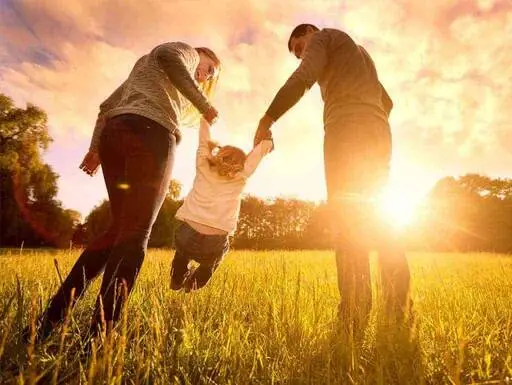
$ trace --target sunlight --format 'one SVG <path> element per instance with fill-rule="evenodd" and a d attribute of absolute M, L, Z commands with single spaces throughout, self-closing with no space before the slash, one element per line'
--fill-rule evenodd
<path fill-rule="evenodd" d="M 403 188 L 405 186 L 389 186 L 384 192 L 381 197 L 379 205 L 379 211 L 390 224 L 394 227 L 401 229 L 406 227 L 413 223 L 416 218 L 417 210 L 419 205 L 424 198 L 424 194 Z"/>

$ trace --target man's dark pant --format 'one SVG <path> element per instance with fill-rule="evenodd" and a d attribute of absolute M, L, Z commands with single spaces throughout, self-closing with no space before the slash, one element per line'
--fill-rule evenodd
<path fill-rule="evenodd" d="M 213 235 L 201 234 L 185 222 L 182 222 L 176 231 L 175 236 L 176 251 L 172 262 L 171 273 L 171 289 L 180 290 L 187 279 L 190 283 L 190 288 L 198 289 L 203 287 L 209 280 L 227 252 L 229 248 L 229 242 L 228 235 Z M 189 271 L 189 263 L 193 260 L 199 263 L 199 267 L 192 272 Z"/>
<path fill-rule="evenodd" d="M 114 323 L 119 317 L 124 299 L 131 291 L 143 261 L 152 227 L 166 195 L 170 181 L 177 139 L 164 127 L 150 120 L 137 115 L 125 114 L 110 119 L 102 133 L 99 151 L 103 173 L 108 193 L 112 218 L 108 231 L 90 245 L 80 256 L 62 285 L 51 301 L 43 317 L 43 335 L 50 333 L 55 324 L 63 320 L 67 307 L 74 304 L 83 293 L 90 281 L 104 271 L 104 275 L 93 318 L 92 329 L 95 333 L 103 317 L 107 324 Z M 69 302 L 74 288 L 73 303 Z"/>
<path fill-rule="evenodd" d="M 388 225 L 384 224 L 376 213 L 375 198 L 387 182 L 391 155 L 391 133 L 387 123 L 376 118 L 361 116 L 353 116 L 339 121 L 337 125 L 326 127 L 324 143 L 324 155 L 328 200 L 333 222 L 332 226 L 335 242 L 338 285 L 341 297 L 340 315 L 347 320 L 355 320 L 367 317 L 371 308 L 371 282 L 369 256 L 371 250 L 375 248 L 378 252 L 383 289 L 388 311 L 396 312 L 401 316 L 408 306 L 410 275 L 405 253 Z"/>

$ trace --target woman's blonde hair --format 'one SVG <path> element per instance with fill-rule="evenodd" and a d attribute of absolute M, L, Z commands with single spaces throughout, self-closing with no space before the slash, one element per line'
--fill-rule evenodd
<path fill-rule="evenodd" d="M 246 159 L 246 155 L 243 150 L 236 147 L 227 145 L 225 146 L 219 146 L 216 142 L 210 141 L 208 144 L 210 152 L 208 159 L 208 161 L 210 168 L 215 170 L 221 176 L 230 178 L 234 178 L 237 174 L 243 170 Z"/>
<path fill-rule="evenodd" d="M 198 54 L 202 54 L 208 57 L 214 62 L 216 71 L 212 77 L 198 84 L 200 88 L 209 101 L 212 99 L 218 80 L 221 68 L 221 61 L 214 52 L 210 49 L 206 47 L 197 47 L 196 50 Z M 190 126 L 194 126 L 198 124 L 201 114 L 191 103 L 183 113 L 181 121 L 185 125 Z"/>

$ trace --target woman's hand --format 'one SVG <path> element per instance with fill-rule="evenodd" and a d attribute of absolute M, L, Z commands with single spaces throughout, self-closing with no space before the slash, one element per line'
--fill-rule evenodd
<path fill-rule="evenodd" d="M 79 167 L 82 170 L 86 173 L 91 176 L 94 176 L 98 169 L 99 169 L 100 163 L 100 158 L 98 153 L 96 152 L 89 151 L 85 156 L 82 162 Z"/>
<path fill-rule="evenodd" d="M 215 123 L 218 117 L 218 112 L 213 106 L 209 106 L 211 107 L 203 114 L 203 118 L 211 125 Z"/>

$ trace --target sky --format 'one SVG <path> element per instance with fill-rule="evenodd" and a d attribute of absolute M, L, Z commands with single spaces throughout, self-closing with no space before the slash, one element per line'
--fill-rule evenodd
<path fill-rule="evenodd" d="M 230 0 L 146 0 L 142 2 L 133 0 L 0 0 L 0 90 L 22 107 L 29 103 L 39 106 L 48 113 L 50 135 L 55 139 L 43 157 L 60 176 L 58 198 L 65 208 L 79 211 L 84 217 L 107 196 L 101 172 L 91 178 L 77 168 L 87 150 L 100 103 L 127 77 L 135 61 L 160 43 L 174 41 L 212 48 L 222 60 L 223 68 L 213 103 L 222 117 L 211 133 L 223 144 L 233 144 L 249 151 L 257 124 L 278 90 L 299 63 L 287 50 L 288 35 L 297 24 L 306 22 L 325 28 L 341 29 L 366 48 L 375 61 L 379 77 L 395 103 L 390 120 L 393 136 L 393 155 L 389 192 L 396 205 L 412 205 L 420 201 L 437 180 L 445 176 L 479 173 L 494 177 L 512 177 L 512 22 L 512 0 L 506 0 L 311 0 L 252 1 Z M 316 201 L 325 199 L 322 146 L 323 141 L 322 104 L 319 89 L 316 84 L 294 108 L 287 112 L 273 127 L 275 148 L 248 183 L 246 192 L 262 197 L 291 197 Z M 194 177 L 194 158 L 198 132 L 190 127 L 184 130 L 174 164 L 173 177 L 183 183 L 183 194 L 190 188 Z"/>

